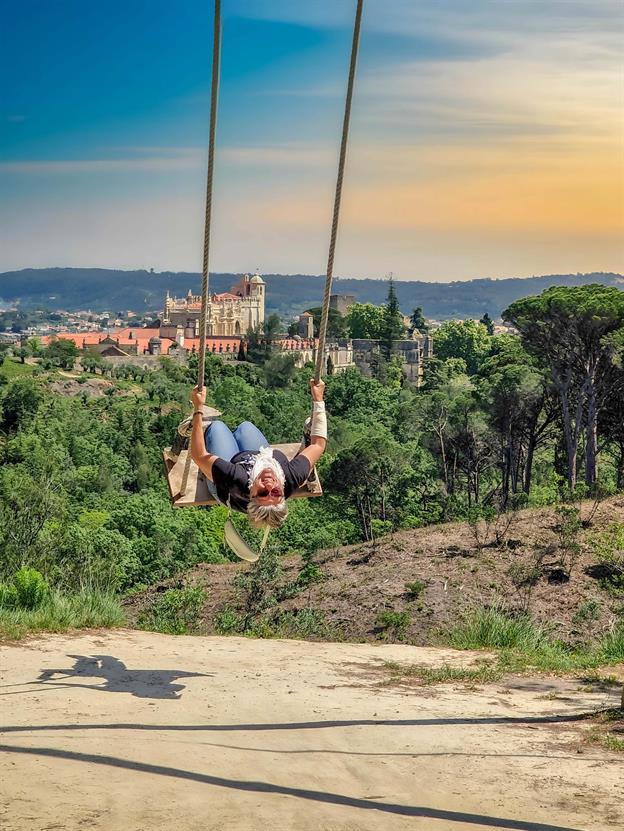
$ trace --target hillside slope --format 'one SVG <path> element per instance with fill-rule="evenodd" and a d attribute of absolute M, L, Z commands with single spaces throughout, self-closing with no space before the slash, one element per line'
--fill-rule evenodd
<path fill-rule="evenodd" d="M 84 309 L 114 312 L 130 309 L 138 312 L 161 309 L 166 292 L 184 296 L 189 289 L 199 294 L 201 279 L 198 273 L 130 271 L 84 268 L 43 268 L 0 273 L 0 300 L 9 303 L 19 301 L 23 306 L 73 310 Z M 624 276 L 610 273 L 590 273 L 503 279 L 487 279 L 442 283 L 401 280 L 395 284 L 402 311 L 409 313 L 416 306 L 422 306 L 427 316 L 434 319 L 480 317 L 487 311 L 493 317 L 498 317 L 509 304 L 518 298 L 538 294 L 552 285 L 576 286 L 597 283 L 624 288 Z M 309 275 L 285 275 L 265 274 L 264 278 L 267 283 L 267 310 L 288 316 L 319 305 L 323 295 L 324 277 Z M 354 295 L 358 302 L 384 303 L 387 293 L 387 281 L 380 279 L 340 279 L 334 286 L 334 292 Z M 211 291 L 226 291 L 241 275 L 232 274 L 210 274 Z"/>
<path fill-rule="evenodd" d="M 562 561 L 569 565 L 571 555 L 561 548 L 557 527 L 559 519 L 552 508 L 526 510 L 510 517 L 500 545 L 494 540 L 494 530 L 480 529 L 480 546 L 470 525 L 455 523 L 396 533 L 376 542 L 317 553 L 316 560 L 322 572 L 322 580 L 271 606 L 261 617 L 277 628 L 277 634 L 353 640 L 404 640 L 421 646 L 439 642 L 445 632 L 474 607 L 499 606 L 511 611 L 528 610 L 538 621 L 553 627 L 557 635 L 571 642 L 593 639 L 607 632 L 622 613 L 622 597 L 601 587 L 602 570 L 598 567 L 592 540 L 616 523 L 624 524 L 624 496 L 607 499 L 596 510 L 590 525 L 579 533 L 580 553 L 573 563 L 568 580 L 561 570 Z M 239 575 L 250 570 L 247 564 L 201 565 L 185 574 L 136 595 L 127 601 L 127 609 L 133 621 L 148 613 L 155 599 L 170 587 L 203 586 L 208 590 L 201 631 L 215 632 L 215 620 L 225 611 L 243 615 L 248 595 L 238 584 Z M 262 588 L 268 594 L 275 594 L 297 578 L 302 564 L 298 557 L 286 558 L 280 578 Z M 407 613 L 408 622 L 398 630 L 379 621 L 384 612 Z M 318 626 L 306 632 L 295 620 L 302 610 L 314 610 Z M 582 505 L 581 518 L 589 519 L 593 505 L 589 502 Z"/>

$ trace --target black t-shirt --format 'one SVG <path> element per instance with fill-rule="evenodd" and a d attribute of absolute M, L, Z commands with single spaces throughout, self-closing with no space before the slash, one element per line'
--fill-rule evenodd
<path fill-rule="evenodd" d="M 212 479 L 217 491 L 220 502 L 227 503 L 229 498 L 231 508 L 246 513 L 249 500 L 249 476 L 259 451 L 243 451 L 236 454 L 229 462 L 219 457 L 214 461 L 212 467 Z M 280 450 L 273 450 L 273 456 L 283 470 L 285 478 L 284 494 L 287 498 L 306 481 L 310 473 L 310 464 L 305 456 L 298 455 L 291 462 Z"/>

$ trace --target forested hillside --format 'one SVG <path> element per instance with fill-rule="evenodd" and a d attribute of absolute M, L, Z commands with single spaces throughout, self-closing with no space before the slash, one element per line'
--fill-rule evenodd
<path fill-rule="evenodd" d="M 178 272 L 119 271 L 104 269 L 88 269 L 53 268 L 0 273 L 0 301 L 11 302 L 19 301 L 23 306 L 70 310 L 87 309 L 116 312 L 127 308 L 137 312 L 161 309 L 166 292 L 181 295 L 190 290 L 200 293 L 200 274 Z M 402 311 L 407 314 L 415 307 L 421 306 L 428 317 L 436 319 L 461 318 L 480 318 L 486 311 L 492 317 L 498 317 L 511 302 L 522 297 L 536 294 L 552 286 L 578 286 L 595 283 L 624 288 L 623 275 L 607 273 L 554 275 L 516 279 L 482 279 L 459 282 L 440 283 L 401 280 L 396 282 L 397 294 Z M 323 295 L 324 277 L 308 275 L 268 275 L 263 275 L 267 283 L 267 311 L 289 316 L 318 305 Z M 385 301 L 388 281 L 379 279 L 341 279 L 333 286 L 336 293 L 353 294 L 358 302 L 380 304 Z M 218 292 L 227 290 L 241 275 L 232 274 L 211 274 L 211 290 Z"/>
<path fill-rule="evenodd" d="M 375 378 L 364 378 L 356 369 L 327 378 L 326 402 L 330 418 L 330 445 L 319 466 L 326 496 L 293 502 L 288 522 L 270 537 L 269 559 L 261 558 L 259 575 L 284 555 L 302 555 L 302 568 L 292 587 L 295 596 L 322 578 L 314 552 L 343 545 L 371 542 L 395 530 L 421 528 L 454 520 L 468 520 L 480 552 L 511 537 L 511 519 L 520 508 L 557 505 L 552 522 L 560 553 L 554 580 L 568 581 L 581 556 L 580 532 L 592 513 L 579 514 L 580 497 L 600 498 L 624 490 L 624 293 L 600 285 L 581 288 L 557 288 L 511 305 L 504 314 L 522 334 L 492 336 L 481 323 L 448 321 L 434 335 L 435 358 L 428 364 L 424 389 L 405 383 L 395 356 L 380 359 Z M 189 391 L 195 380 L 196 355 L 183 367 L 164 357 L 157 371 L 84 359 L 82 368 L 53 343 L 36 359 L 6 357 L 0 372 L 0 582 L 0 609 L 14 609 L 24 598 L 65 597 L 117 597 L 163 581 L 200 563 L 222 563 L 231 558 L 223 543 L 224 508 L 176 510 L 169 505 L 160 451 L 171 443 L 179 420 L 188 413 Z M 274 442 L 299 440 L 310 405 L 308 383 L 313 367 L 296 370 L 268 345 L 251 353 L 254 360 L 225 363 L 209 354 L 205 376 L 210 403 L 220 409 L 230 427 L 250 419 Z M 606 590 L 620 596 L 624 586 L 624 555 L 621 522 L 615 517 L 592 537 L 594 563 Z M 536 544 L 533 570 L 521 562 L 514 578 L 518 590 L 548 578 Z M 44 584 L 24 595 L 22 567 L 38 569 Z M 238 528 L 257 542 L 243 515 L 236 517 Z M 173 602 L 190 603 L 194 596 L 183 595 Z"/>

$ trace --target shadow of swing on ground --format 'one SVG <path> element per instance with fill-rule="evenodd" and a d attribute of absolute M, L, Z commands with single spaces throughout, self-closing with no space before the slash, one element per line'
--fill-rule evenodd
<path fill-rule="evenodd" d="M 55 758 L 107 766 L 185 780 L 218 787 L 253 793 L 283 795 L 316 802 L 410 817 L 423 817 L 495 828 L 499 830 L 508 829 L 515 831 L 581 831 L 574 828 L 525 820 L 518 820 L 457 811 L 432 808 L 424 806 L 389 803 L 324 791 L 290 787 L 261 781 L 235 780 L 198 772 L 115 757 L 42 747 L 16 747 L 8 745 L 0 745 L 0 752 Z"/>
<path fill-rule="evenodd" d="M 181 678 L 200 677 L 213 677 L 213 673 L 188 672 L 183 670 L 160 670 L 128 669 L 122 661 L 110 655 L 67 655 L 75 660 L 72 668 L 47 669 L 42 671 L 37 680 L 29 683 L 54 687 L 79 687 L 105 692 L 130 694 L 135 697 L 157 699 L 179 699 L 186 685 L 173 683 Z M 82 684 L 68 679 L 82 679 L 85 678 L 101 679 L 103 683 L 91 684 Z"/>

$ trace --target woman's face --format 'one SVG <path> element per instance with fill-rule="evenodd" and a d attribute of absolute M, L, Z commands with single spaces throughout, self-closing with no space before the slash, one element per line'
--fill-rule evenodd
<path fill-rule="evenodd" d="M 265 468 L 255 479 L 250 490 L 250 494 L 260 505 L 277 505 L 283 500 L 283 490 L 273 471 L 269 468 Z"/>

